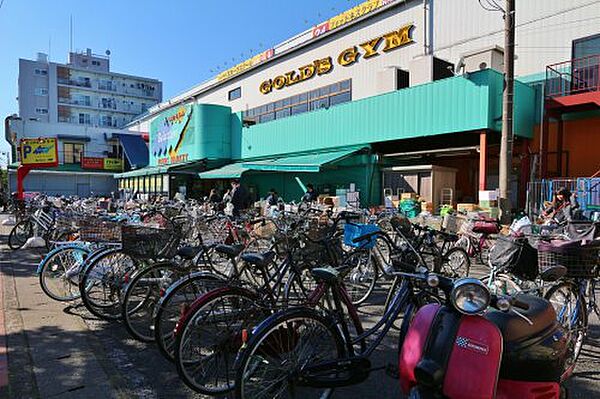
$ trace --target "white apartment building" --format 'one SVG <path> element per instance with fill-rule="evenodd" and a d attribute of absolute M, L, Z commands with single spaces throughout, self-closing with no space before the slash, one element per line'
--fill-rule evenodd
<path fill-rule="evenodd" d="M 123 171 L 147 165 L 147 151 L 141 135 L 133 135 L 123 138 L 121 128 L 162 100 L 162 84 L 159 80 L 112 72 L 110 68 L 109 51 L 106 56 L 93 54 L 90 48 L 82 52 L 70 52 L 68 62 L 64 64 L 49 61 L 46 54 L 39 52 L 35 60 L 19 59 L 18 94 L 19 114 L 8 117 L 6 127 L 6 139 L 12 145 L 13 160 L 18 161 L 18 146 L 21 138 L 56 137 L 58 141 L 59 167 L 35 170 L 25 180 L 25 190 L 53 194 L 75 195 L 106 194 L 116 189 L 112 174 L 115 170 L 101 170 L 102 159 L 120 159 Z M 12 191 L 16 186 L 16 175 L 13 164 L 10 175 L 10 186 Z"/>

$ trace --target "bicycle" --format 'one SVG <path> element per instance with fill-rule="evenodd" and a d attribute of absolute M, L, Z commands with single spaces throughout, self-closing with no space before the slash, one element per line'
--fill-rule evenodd
<path fill-rule="evenodd" d="M 400 271 L 395 273 L 402 281 L 385 313 L 372 328 L 365 331 L 343 282 L 344 271 L 330 267 L 312 269 L 312 275 L 319 284 L 306 303 L 310 305 L 279 311 L 262 322 L 244 342 L 236 363 L 235 398 L 277 398 L 281 397 L 304 398 L 314 397 L 325 398 L 331 395 L 334 388 L 360 383 L 368 377 L 373 368 L 369 358 L 392 327 L 394 322 L 401 312 L 405 311 L 403 330 L 406 331 L 411 312 L 420 306 L 428 296 L 438 297 L 436 289 L 440 279 L 447 279 L 433 274 L 417 273 L 414 264 L 397 264 Z M 381 237 L 396 251 L 402 251 L 385 232 L 377 231 L 355 238 L 356 242 L 367 241 L 376 236 Z M 314 307 L 326 297 L 333 298 L 333 310 L 318 310 Z M 365 341 L 372 336 L 372 342 Z"/>

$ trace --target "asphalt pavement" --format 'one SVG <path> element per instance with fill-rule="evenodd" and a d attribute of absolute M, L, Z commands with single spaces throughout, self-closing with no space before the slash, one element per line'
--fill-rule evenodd
<path fill-rule="evenodd" d="M 60 303 L 48 298 L 42 291 L 35 271 L 44 252 L 35 249 L 12 251 L 6 245 L 9 227 L 0 225 L 0 283 L 2 287 L 0 298 L 0 398 L 55 398 L 59 399 L 82 398 L 203 398 L 189 389 L 181 382 L 173 365 L 163 358 L 153 344 L 143 344 L 131 338 L 121 323 L 98 321 L 79 303 Z M 600 322 L 593 314 L 589 335 L 574 376 L 568 383 L 571 398 L 600 398 Z M 383 370 L 376 370 L 363 384 L 336 390 L 334 398 L 349 399 L 401 398 L 398 380 L 391 377 Z M 372 358 L 373 368 L 381 368 L 397 362 L 398 350 L 398 332 L 392 329 Z M 361 310 L 363 318 L 369 323 L 376 321 L 381 309 L 376 306 L 368 306 Z M 7 380 L 3 382 L 3 361 L 6 357 L 8 361 Z"/>

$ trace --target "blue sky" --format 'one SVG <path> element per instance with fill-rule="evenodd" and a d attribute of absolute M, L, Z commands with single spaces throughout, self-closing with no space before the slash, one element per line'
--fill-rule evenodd
<path fill-rule="evenodd" d="M 218 66 L 222 71 L 251 55 L 269 48 L 285 39 L 362 2 L 362 0 L 174 0 L 0 0 L 0 115 L 0 150 L 7 150 L 8 146 L 4 139 L 3 117 L 18 112 L 17 91 L 18 58 L 34 59 L 37 52 L 50 53 L 50 61 L 66 62 L 69 49 L 69 18 L 73 17 L 73 48 L 79 51 L 89 47 L 96 53 L 103 54 L 107 48 L 111 51 L 111 67 L 113 71 L 155 78 L 163 80 L 163 97 L 168 98 L 216 74 Z"/>

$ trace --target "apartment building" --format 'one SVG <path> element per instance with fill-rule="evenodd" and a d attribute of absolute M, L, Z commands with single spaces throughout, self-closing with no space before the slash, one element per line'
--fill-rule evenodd
<path fill-rule="evenodd" d="M 58 168 L 34 170 L 25 181 L 25 191 L 37 191 L 51 194 L 86 195 L 92 193 L 105 194 L 116 189 L 112 173 L 143 167 L 147 164 L 147 148 L 140 134 L 123 134 L 121 128 L 162 100 L 162 84 L 159 80 L 113 72 L 110 67 L 110 51 L 103 55 L 93 54 L 91 48 L 81 52 L 70 52 L 67 64 L 51 62 L 46 54 L 39 52 L 35 60 L 19 59 L 18 96 L 19 114 L 8 117 L 6 137 L 13 149 L 13 159 L 17 160 L 18 146 L 21 138 L 56 137 L 58 141 L 59 164 Z M 15 186 L 16 173 L 10 173 L 11 189 Z M 107 169 L 101 165 L 108 165 L 112 168 Z"/>

